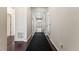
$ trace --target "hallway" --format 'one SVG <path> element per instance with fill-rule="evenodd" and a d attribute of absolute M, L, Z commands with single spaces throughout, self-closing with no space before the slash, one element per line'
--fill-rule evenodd
<path fill-rule="evenodd" d="M 2 16 L 0 16 L 0 19 L 2 19 L 0 24 L 1 24 L 0 26 L 1 30 L 0 37 L 1 41 L 0 39 L 0 50 L 17 51 L 57 51 L 55 50 L 60 51 L 70 51 L 74 50 L 76 51 L 78 50 L 79 52 L 79 8 L 73 8 L 75 7 L 69 8 L 71 7 L 66 8 L 50 7 L 13 7 L 15 8 L 9 7 L 11 8 L 7 7 L 9 8 L 0 8 L 0 11 Z M 4 17 L 3 15 L 4 12 Z"/>
<path fill-rule="evenodd" d="M 49 43 L 46 38 L 44 33 L 42 32 L 36 32 L 33 37 L 32 40 L 29 45 L 26 51 L 52 51 L 52 49 Z"/>

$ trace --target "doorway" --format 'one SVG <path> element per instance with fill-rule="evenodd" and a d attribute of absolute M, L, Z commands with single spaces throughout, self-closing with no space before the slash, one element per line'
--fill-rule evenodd
<path fill-rule="evenodd" d="M 42 32 L 42 19 L 37 20 L 36 18 L 36 32 Z"/>
<path fill-rule="evenodd" d="M 7 36 L 11 36 L 11 15 L 9 14 L 7 14 Z"/>

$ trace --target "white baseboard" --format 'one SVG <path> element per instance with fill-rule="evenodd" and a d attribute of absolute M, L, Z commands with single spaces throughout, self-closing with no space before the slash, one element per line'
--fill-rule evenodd
<path fill-rule="evenodd" d="M 29 40 L 32 35 L 31 33 L 27 39 Z"/>
<path fill-rule="evenodd" d="M 59 51 L 58 47 L 56 45 L 53 41 L 51 41 L 53 45 L 54 45 L 57 50 L 58 51 Z"/>
<path fill-rule="evenodd" d="M 54 45 L 57 50 L 58 51 L 59 51 L 58 47 L 56 45 L 53 41 L 51 41 L 51 38 L 49 36 L 48 34 L 48 36 L 52 44 Z"/>

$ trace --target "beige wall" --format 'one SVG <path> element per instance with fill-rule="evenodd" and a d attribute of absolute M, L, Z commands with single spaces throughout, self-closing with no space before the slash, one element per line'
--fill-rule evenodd
<path fill-rule="evenodd" d="M 32 8 L 28 7 L 27 12 L 27 36 L 28 40 L 29 38 L 32 34 L 32 20 L 31 9 Z"/>
<path fill-rule="evenodd" d="M 50 27 L 51 31 L 51 37 L 50 35 L 51 40 L 55 46 L 58 50 L 79 50 L 79 8 L 74 7 L 76 8 L 72 7 L 74 8 L 66 8 L 68 7 L 62 8 L 64 7 L 60 8 L 61 7 L 57 8 L 49 8 L 51 23 L 51 29 Z M 61 48 L 61 45 L 63 45 L 63 48 Z"/>
<path fill-rule="evenodd" d="M 7 50 L 7 8 L 3 7 L 0 7 L 0 51 L 3 50 Z"/>

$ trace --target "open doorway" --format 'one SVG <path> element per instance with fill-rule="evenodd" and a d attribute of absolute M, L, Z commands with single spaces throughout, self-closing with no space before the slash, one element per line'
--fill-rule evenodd
<path fill-rule="evenodd" d="M 46 31 L 46 18 L 47 14 L 48 10 L 47 12 L 48 8 L 46 7 L 34 7 L 30 8 L 32 9 L 32 34 L 34 35 L 35 32 L 41 32 L 45 33 Z"/>
<path fill-rule="evenodd" d="M 11 20 L 12 18 L 10 14 L 7 14 L 7 36 L 10 36 L 11 34 Z"/>
<path fill-rule="evenodd" d="M 7 50 L 9 51 L 13 51 L 14 49 L 14 42 L 15 30 L 15 12 L 14 8 L 9 8 L 8 6 L 7 11 Z"/>
<path fill-rule="evenodd" d="M 36 32 L 42 32 L 42 19 L 38 19 L 40 20 L 36 20 Z"/>

